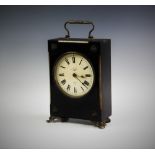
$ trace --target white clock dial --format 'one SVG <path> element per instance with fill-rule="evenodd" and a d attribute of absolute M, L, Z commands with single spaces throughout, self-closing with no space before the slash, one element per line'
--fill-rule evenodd
<path fill-rule="evenodd" d="M 93 69 L 91 65 L 87 59 L 80 54 L 76 52 L 68 52 L 62 56 L 58 60 L 55 66 L 55 70 L 54 71 L 56 83 L 57 83 L 59 88 L 67 95 L 71 97 L 80 97 L 88 93 L 91 89 L 93 85 L 94 81 L 94 74 Z"/>

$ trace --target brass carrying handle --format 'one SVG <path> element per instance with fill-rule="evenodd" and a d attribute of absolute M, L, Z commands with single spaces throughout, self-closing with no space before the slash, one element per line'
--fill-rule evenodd
<path fill-rule="evenodd" d="M 93 22 L 85 20 L 69 20 L 65 22 L 64 27 L 67 32 L 67 35 L 64 37 L 69 38 L 70 38 L 70 33 L 67 27 L 67 24 L 88 24 L 92 25 L 92 29 L 89 31 L 88 38 L 93 38 L 93 36 L 91 34 L 95 27 L 93 23 Z"/>

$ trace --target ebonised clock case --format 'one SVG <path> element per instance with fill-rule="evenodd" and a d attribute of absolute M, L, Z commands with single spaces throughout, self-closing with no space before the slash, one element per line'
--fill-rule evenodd
<path fill-rule="evenodd" d="M 89 120 L 95 123 L 98 127 L 105 127 L 106 123 L 110 121 L 109 117 L 111 116 L 111 39 L 96 39 L 90 38 L 86 39 L 74 38 L 57 38 L 55 39 L 48 40 L 49 61 L 50 77 L 50 117 L 49 122 L 57 118 L 61 118 L 62 121 L 66 121 L 70 118 L 73 118 Z M 71 51 L 78 52 L 88 59 L 92 65 L 94 72 L 95 80 L 92 89 L 85 95 L 79 98 L 72 98 L 67 96 L 61 92 L 56 83 L 54 77 L 54 67 L 59 57 L 66 53 Z"/>

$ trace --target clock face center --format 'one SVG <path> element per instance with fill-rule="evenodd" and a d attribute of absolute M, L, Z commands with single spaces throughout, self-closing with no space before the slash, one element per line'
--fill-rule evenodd
<path fill-rule="evenodd" d="M 55 80 L 59 89 L 66 95 L 70 97 L 81 97 L 87 94 L 91 89 L 93 85 L 94 81 L 94 73 L 92 67 L 90 63 L 85 57 L 80 54 L 76 52 L 68 52 L 64 54 L 57 60 L 54 71 L 55 76 Z"/>
<path fill-rule="evenodd" d="M 75 73 L 73 73 L 73 77 L 77 77 L 77 74 Z"/>
<path fill-rule="evenodd" d="M 74 72 L 78 70 L 77 69 L 76 67 L 72 67 L 74 68 L 72 69 Z"/>

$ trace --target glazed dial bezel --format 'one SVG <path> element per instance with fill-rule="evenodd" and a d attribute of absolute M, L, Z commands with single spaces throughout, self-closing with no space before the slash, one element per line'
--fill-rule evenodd
<path fill-rule="evenodd" d="M 53 74 L 54 72 L 54 79 L 56 83 L 57 86 L 62 93 L 71 98 L 79 98 L 84 96 L 88 94 L 92 88 L 94 84 L 95 76 L 93 67 L 90 61 L 87 57 L 80 53 L 75 51 L 70 51 L 68 52 L 67 52 L 63 54 L 57 59 L 55 64 Z M 61 61 L 70 55 L 73 55 L 78 56 L 82 58 L 84 59 L 82 60 L 86 60 L 84 62 L 86 63 L 87 61 L 88 66 L 90 67 L 89 70 L 91 70 L 91 77 L 92 75 L 89 88 L 82 84 L 82 87 L 83 85 L 85 89 L 84 89 L 83 93 L 78 94 L 80 95 L 74 94 L 73 96 L 73 93 L 67 93 L 69 92 L 65 90 L 68 88 L 65 89 L 62 87 L 58 78 L 58 67 L 60 67 L 60 63 L 63 62 Z M 79 78 L 77 79 L 75 79 L 76 82 L 80 84 L 79 82 L 81 81 L 82 83 L 83 81 L 83 79 Z M 80 81 L 79 80 L 78 79 L 80 79 Z"/>

